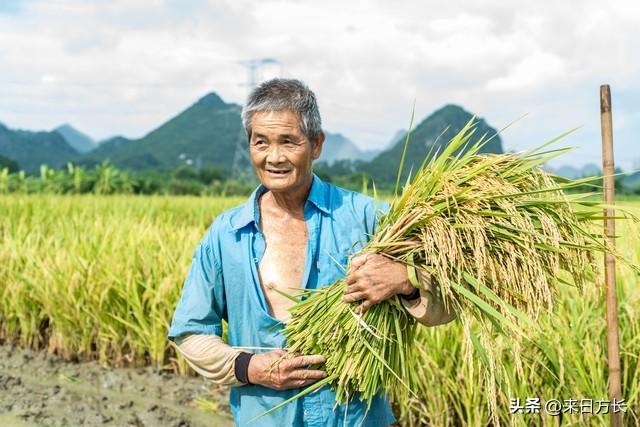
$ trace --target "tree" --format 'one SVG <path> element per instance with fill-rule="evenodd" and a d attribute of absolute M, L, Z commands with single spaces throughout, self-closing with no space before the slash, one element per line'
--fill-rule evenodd
<path fill-rule="evenodd" d="M 0 155 L 0 170 L 4 169 L 5 167 L 8 171 L 8 173 L 14 173 L 19 171 L 21 169 L 16 161 L 4 156 Z"/>

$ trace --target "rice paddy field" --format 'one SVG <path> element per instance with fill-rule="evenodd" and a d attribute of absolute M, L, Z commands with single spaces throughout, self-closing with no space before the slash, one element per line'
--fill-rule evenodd
<path fill-rule="evenodd" d="M 165 337 L 195 246 L 217 214 L 244 201 L 238 198 L 216 198 L 133 196 L 0 195 L 0 341 L 66 360 L 90 362 L 118 373 L 123 366 L 182 376 L 190 372 L 185 362 L 176 356 Z M 557 297 L 555 315 L 542 318 L 540 337 L 532 337 L 536 345 L 510 352 L 510 341 L 500 336 L 492 345 L 505 349 L 500 364 L 505 367 L 507 390 L 485 388 L 481 363 L 463 343 L 461 325 L 457 322 L 433 328 L 420 327 L 416 346 L 422 363 L 416 366 L 421 380 L 415 388 L 415 396 L 393 403 L 401 425 L 459 426 L 484 426 L 489 424 L 489 396 L 497 397 L 500 424 L 524 426 L 608 425 L 608 417 L 602 413 L 580 414 L 579 404 L 592 400 L 595 413 L 598 400 L 607 400 L 606 324 L 604 318 L 604 291 L 601 281 L 580 292 L 565 286 Z M 617 275 L 623 391 L 626 406 L 625 425 L 640 426 L 640 277 L 621 264 Z M 640 226 L 621 220 L 617 223 L 618 247 L 624 256 L 640 265 Z M 545 402 L 556 399 L 562 402 L 578 400 L 578 409 L 552 415 L 545 411 Z M 531 403 L 532 413 L 512 413 L 513 399 L 519 399 L 524 406 L 526 399 L 540 399 L 540 409 Z M 640 217 L 640 200 L 624 200 L 619 202 Z M 223 413 L 225 407 L 214 400 L 204 406 Z"/>

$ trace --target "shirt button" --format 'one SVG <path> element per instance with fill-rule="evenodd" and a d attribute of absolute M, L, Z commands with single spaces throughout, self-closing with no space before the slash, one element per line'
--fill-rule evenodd
<path fill-rule="evenodd" d="M 253 258 L 253 261 L 256 263 L 258 263 L 258 258 L 256 257 L 257 258 Z"/>

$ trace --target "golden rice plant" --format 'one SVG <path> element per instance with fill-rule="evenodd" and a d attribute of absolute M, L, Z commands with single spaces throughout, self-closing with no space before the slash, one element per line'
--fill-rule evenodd
<path fill-rule="evenodd" d="M 589 286 L 582 290 L 568 286 L 561 286 L 558 293 L 553 313 L 541 315 L 538 322 L 539 330 L 523 347 L 518 360 L 510 349 L 511 339 L 499 336 L 491 342 L 502 349 L 496 364 L 507 387 L 496 395 L 498 410 L 496 416 L 504 425 L 554 427 L 559 425 L 604 426 L 609 424 L 608 416 L 600 414 L 563 413 L 563 420 L 544 411 L 539 414 L 510 414 L 510 398 L 540 398 L 543 404 L 552 399 L 564 401 L 572 399 L 608 400 L 604 286 Z M 491 418 L 488 393 L 484 386 L 483 365 L 479 357 L 466 361 L 465 354 L 474 350 L 463 338 L 462 323 L 456 322 L 444 326 L 433 328 L 418 327 L 414 341 L 417 362 L 413 367 L 419 380 L 413 384 L 415 396 L 405 399 L 394 399 L 394 404 L 400 424 L 406 426 L 486 426 Z M 640 424 L 640 275 L 625 264 L 618 267 L 618 302 L 622 380 L 622 395 L 627 405 L 624 425 L 635 426 Z M 620 236 L 617 246 L 621 255 L 638 265 L 640 261 L 638 241 L 640 226 L 630 221 L 623 221 L 616 226 Z M 621 202 L 636 215 L 640 215 L 640 203 Z M 516 363 L 522 367 L 521 372 L 517 372 Z"/>
<path fill-rule="evenodd" d="M 0 197 L 1 220 L 0 225 L 0 341 L 16 341 L 27 347 L 44 349 L 68 358 L 97 359 L 103 364 L 112 366 L 150 364 L 163 368 L 172 354 L 166 336 L 171 318 L 194 248 L 216 214 L 238 203 L 238 199 L 178 197 L 11 195 Z M 180 369 L 185 370 L 187 364 L 181 364 Z"/>

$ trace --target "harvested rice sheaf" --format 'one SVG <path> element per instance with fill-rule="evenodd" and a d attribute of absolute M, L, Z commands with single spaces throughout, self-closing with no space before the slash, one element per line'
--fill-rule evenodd
<path fill-rule="evenodd" d="M 534 328 L 539 316 L 552 310 L 560 282 L 581 288 L 590 282 L 596 272 L 593 253 L 608 251 L 590 223 L 602 217 L 601 205 L 586 199 L 587 194 L 570 194 L 563 191 L 584 185 L 586 181 L 570 181 L 547 173 L 539 166 L 564 150 L 544 151 L 545 147 L 523 154 L 482 155 L 478 152 L 486 140 L 483 136 L 475 143 L 470 142 L 474 132 L 474 122 L 470 122 L 449 143 L 442 152 L 428 158 L 392 202 L 390 210 L 379 219 L 377 231 L 361 252 L 378 253 L 407 264 L 410 278 L 415 278 L 416 268 L 428 273 L 439 283 L 445 305 L 453 309 L 464 326 L 465 337 L 485 363 L 488 376 L 493 376 L 492 340 L 500 333 L 515 341 L 526 338 L 527 328 Z M 305 291 L 299 301 L 291 310 L 291 320 L 284 329 L 289 351 L 302 354 L 323 354 L 326 358 L 327 378 L 302 392 L 308 393 L 328 383 L 336 392 L 337 401 L 342 403 L 356 397 L 370 403 L 379 391 L 390 393 L 396 402 L 413 399 L 412 385 L 417 382 L 415 364 L 421 364 L 413 342 L 416 325 L 396 297 L 378 304 L 361 316 L 356 312 L 357 305 L 342 302 L 345 283 L 340 280 L 330 286 L 317 290 Z"/>

